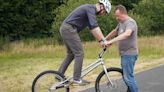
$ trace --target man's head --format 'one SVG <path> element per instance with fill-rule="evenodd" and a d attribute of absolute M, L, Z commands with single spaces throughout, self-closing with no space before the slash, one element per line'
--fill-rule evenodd
<path fill-rule="evenodd" d="M 109 14 L 111 9 L 111 5 L 109 1 L 107 0 L 99 0 L 97 6 L 96 4 L 97 10 L 97 15 L 105 15 L 107 12 Z"/>
<path fill-rule="evenodd" d="M 125 7 L 122 5 L 117 5 L 114 11 L 114 14 L 117 20 L 117 21 L 121 22 L 125 22 L 123 21 L 126 20 L 126 19 L 128 15 L 127 16 L 127 11 Z"/>

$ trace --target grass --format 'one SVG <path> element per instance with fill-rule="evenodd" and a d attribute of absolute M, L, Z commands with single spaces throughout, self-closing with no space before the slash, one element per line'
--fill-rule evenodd
<path fill-rule="evenodd" d="M 44 44 L 44 42 L 35 40 L 31 41 L 24 41 L 16 42 L 8 44 L 7 48 L 0 52 L 0 92 L 31 92 L 31 85 L 34 78 L 39 73 L 45 70 L 51 70 L 49 69 L 57 70 L 63 59 L 66 54 L 64 47 L 61 45 L 56 45 L 48 43 Z M 155 67 L 160 65 L 164 65 L 164 37 L 160 36 L 155 36 L 157 37 L 140 37 L 138 41 L 139 43 L 139 47 L 140 51 L 139 58 L 136 65 L 135 70 L 136 73 Z M 84 65 L 85 66 L 91 63 L 96 59 L 97 59 L 98 54 L 101 50 L 101 48 L 97 42 L 85 42 L 84 45 L 85 54 Z M 105 55 L 106 65 L 109 66 L 113 66 L 120 67 L 119 60 L 120 59 L 118 54 L 117 45 L 116 47 L 115 45 L 108 49 L 108 50 Z M 101 68 L 97 68 L 96 70 L 89 74 L 90 75 L 84 78 L 88 79 L 94 83 L 96 77 L 101 70 Z M 73 62 L 70 67 L 68 69 L 66 73 L 66 75 L 72 75 L 73 71 Z"/>

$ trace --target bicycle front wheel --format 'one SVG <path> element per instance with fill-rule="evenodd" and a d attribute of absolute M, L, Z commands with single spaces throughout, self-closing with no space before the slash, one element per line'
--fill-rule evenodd
<path fill-rule="evenodd" d="M 63 81 L 65 80 L 64 77 L 65 76 L 60 73 L 56 71 L 50 70 L 49 71 L 45 71 L 39 74 L 34 80 L 32 84 L 32 92 L 69 92 L 69 87 L 63 86 L 66 84 L 62 84 L 62 85 L 61 87 L 59 84 Z M 54 85 L 59 85 L 59 86 L 57 87 Z"/>
<path fill-rule="evenodd" d="M 118 68 L 108 68 L 107 71 L 109 77 L 111 81 L 111 83 L 107 78 L 107 76 L 103 70 L 99 75 L 96 80 L 95 88 L 96 92 L 129 92 L 128 88 L 124 81 L 123 80 L 123 74 L 122 69 Z"/>

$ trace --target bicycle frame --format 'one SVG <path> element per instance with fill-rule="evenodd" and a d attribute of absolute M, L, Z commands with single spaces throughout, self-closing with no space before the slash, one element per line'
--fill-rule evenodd
<path fill-rule="evenodd" d="M 82 73 L 81 78 L 82 78 L 96 68 L 101 65 L 103 69 L 103 70 L 105 73 L 109 82 L 111 85 L 112 87 L 113 85 L 113 84 L 111 80 L 108 75 L 106 66 L 104 64 L 103 56 L 107 48 L 102 49 L 104 50 L 99 54 L 99 59 L 95 62 L 91 64 L 82 70 Z M 88 69 L 89 69 L 89 70 L 88 71 Z M 85 73 L 85 71 L 86 71 L 86 72 Z"/>
<path fill-rule="evenodd" d="M 103 56 L 106 50 L 106 48 L 102 49 L 104 50 L 99 54 L 99 57 L 97 61 L 89 65 L 83 69 L 82 68 L 82 73 L 81 78 L 82 78 L 92 71 L 96 68 L 101 65 L 103 69 L 103 70 L 105 73 L 107 77 L 107 79 L 112 86 L 113 86 L 113 84 L 111 80 L 108 75 L 106 66 L 104 64 Z M 62 86 L 66 86 L 64 87 L 69 86 L 69 84 L 67 85 L 64 83 L 71 81 L 69 80 L 73 79 L 73 77 L 69 77 L 71 78 L 68 78 L 65 80 L 61 82 L 57 85 L 53 85 L 50 89 L 51 90 L 56 90 L 56 89 L 61 87 Z"/>

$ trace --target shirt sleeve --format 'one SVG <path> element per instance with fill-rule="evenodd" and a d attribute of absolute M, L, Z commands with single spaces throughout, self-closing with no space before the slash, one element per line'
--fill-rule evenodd
<path fill-rule="evenodd" d="M 96 13 L 95 15 L 94 10 L 93 12 L 91 8 L 90 11 L 88 8 L 87 13 L 89 24 L 89 29 L 91 30 L 99 26 L 98 25 L 96 18 Z"/>
<path fill-rule="evenodd" d="M 135 24 L 131 21 L 127 23 L 126 28 L 127 29 L 131 29 L 133 32 L 135 29 Z"/>

